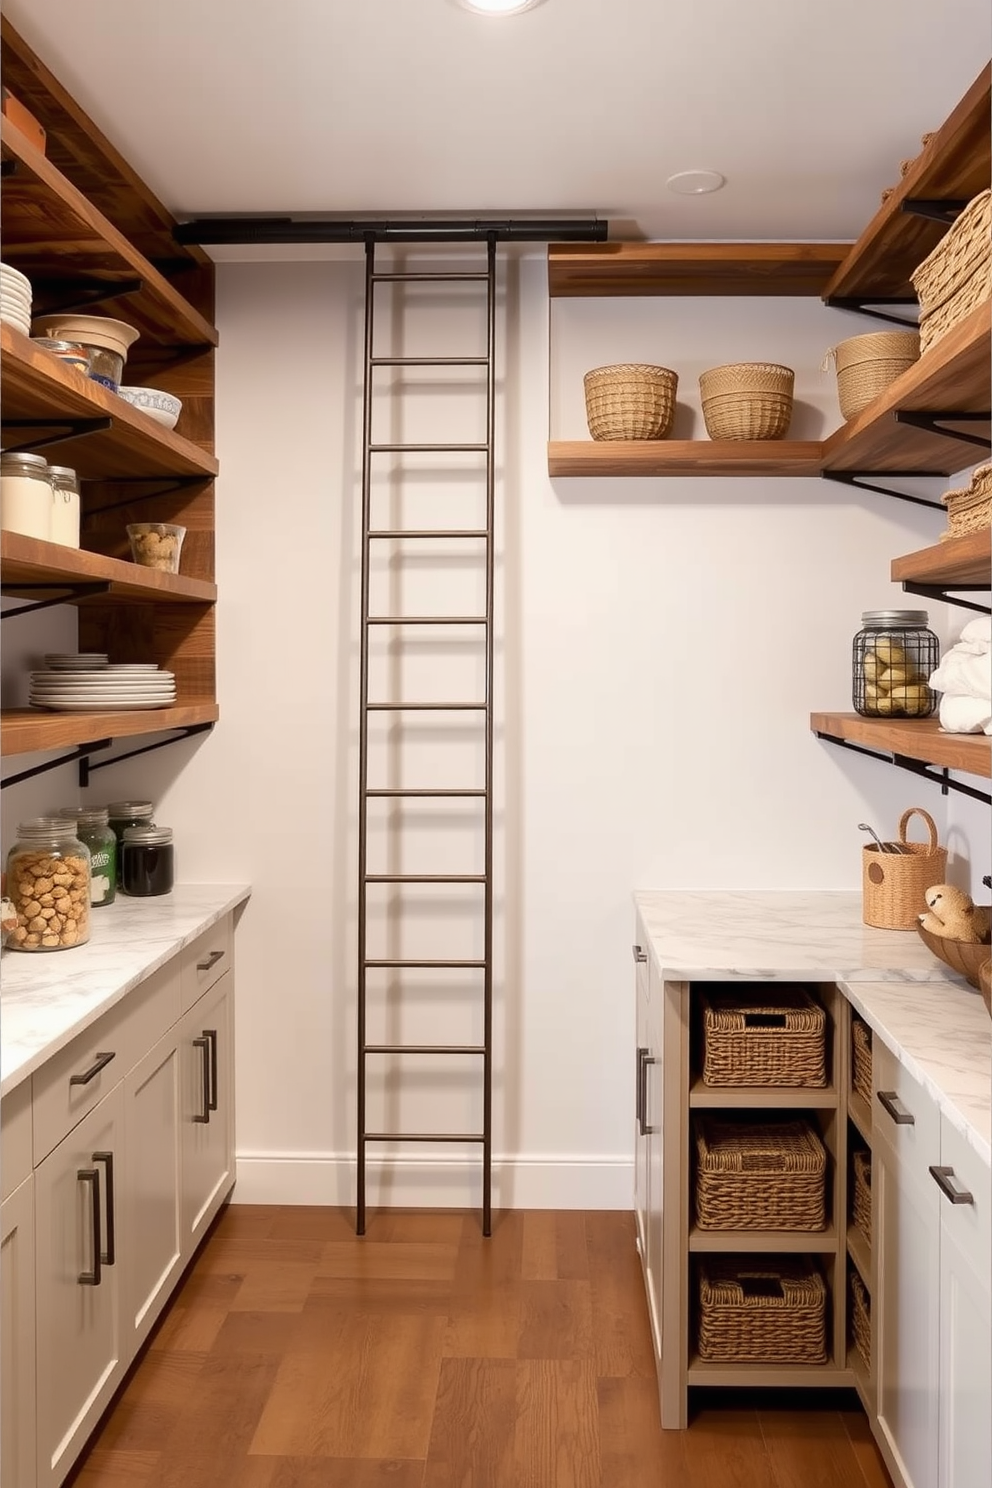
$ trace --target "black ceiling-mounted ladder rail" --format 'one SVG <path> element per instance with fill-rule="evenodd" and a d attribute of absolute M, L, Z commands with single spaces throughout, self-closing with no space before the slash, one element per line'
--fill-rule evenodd
<path fill-rule="evenodd" d="M 609 221 L 596 217 L 558 217 L 523 213 L 489 217 L 468 215 L 433 218 L 412 213 L 392 216 L 353 218 L 335 215 L 234 215 L 194 218 L 175 226 L 174 239 L 184 245 L 254 244 L 258 245 L 325 244 L 414 243 L 521 242 L 577 241 L 598 242 L 608 239 Z"/>

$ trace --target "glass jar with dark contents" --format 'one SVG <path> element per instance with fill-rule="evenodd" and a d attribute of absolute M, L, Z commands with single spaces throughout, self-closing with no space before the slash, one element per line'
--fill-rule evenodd
<path fill-rule="evenodd" d="M 122 888 L 123 836 L 125 829 L 132 826 L 153 824 L 154 806 L 150 801 L 135 800 L 114 802 L 109 805 L 108 810 L 109 824 L 117 840 L 116 886 Z"/>
<path fill-rule="evenodd" d="M 129 896 L 143 897 L 169 894 L 174 886 L 174 849 L 172 828 L 149 825 L 125 827 L 123 835 L 121 879 L 121 890 Z"/>

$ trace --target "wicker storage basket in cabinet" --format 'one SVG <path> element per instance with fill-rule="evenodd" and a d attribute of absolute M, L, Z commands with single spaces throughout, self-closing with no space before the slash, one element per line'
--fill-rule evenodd
<path fill-rule="evenodd" d="M 695 1126 L 695 1203 L 697 1224 L 701 1229 L 736 1230 L 823 1231 L 826 1223 L 826 1153 L 818 1134 L 806 1120 L 784 1120 L 750 1123 L 700 1116 Z"/>
<path fill-rule="evenodd" d="M 871 1106 L 872 1098 L 872 1036 L 870 1028 L 859 1017 L 852 1020 L 852 1084 L 856 1092 Z"/>
<path fill-rule="evenodd" d="M 866 1368 L 870 1373 L 871 1365 L 871 1341 L 870 1300 L 869 1295 L 856 1269 L 852 1265 L 849 1272 L 850 1319 L 852 1339 Z"/>
<path fill-rule="evenodd" d="M 864 1150 L 859 1149 L 854 1151 L 852 1158 L 853 1184 L 852 1199 L 852 1220 L 870 1246 L 872 1237 L 871 1218 L 871 1154 Z"/>
<path fill-rule="evenodd" d="M 805 1257 L 728 1257 L 708 1256 L 700 1259 L 697 1347 L 701 1361 L 823 1364 L 827 1361 L 826 1334 L 827 1288 L 814 1259 Z"/>
<path fill-rule="evenodd" d="M 735 1086 L 823 1087 L 827 1084 L 825 1051 L 826 1017 L 824 1009 L 803 987 L 776 987 L 765 1004 L 748 998 L 746 991 L 711 990 L 703 992 L 703 1081 L 708 1086 Z"/>

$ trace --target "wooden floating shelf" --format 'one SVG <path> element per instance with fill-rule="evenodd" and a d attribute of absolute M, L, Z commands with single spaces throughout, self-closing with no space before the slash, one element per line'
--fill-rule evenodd
<path fill-rule="evenodd" d="M 848 1114 L 863 1139 L 870 1146 L 872 1138 L 872 1126 L 871 1111 L 867 1101 L 853 1087 L 848 1094 Z"/>
<path fill-rule="evenodd" d="M 100 740 L 150 734 L 202 723 L 213 723 L 220 717 L 217 703 L 203 702 L 158 709 L 81 713 L 50 713 L 33 709 L 5 710 L 0 717 L 0 745 L 4 757 L 45 750 L 63 749 Z"/>
<path fill-rule="evenodd" d="M 950 475 L 979 459 L 976 445 L 966 445 L 954 437 L 897 422 L 896 411 L 939 413 L 949 411 L 988 413 L 990 406 L 990 347 L 992 343 L 992 306 L 987 302 L 976 307 L 964 320 L 957 324 L 865 410 L 829 437 L 823 445 L 823 470 L 874 472 L 897 471 Z M 968 432 L 977 433 L 974 423 L 967 425 Z"/>
<path fill-rule="evenodd" d="M 814 732 L 832 738 L 861 745 L 882 754 L 898 755 L 935 766 L 992 779 L 992 741 L 987 736 L 943 733 L 936 718 L 896 720 L 871 719 L 857 714 L 821 712 L 811 714 L 810 727 Z"/>
<path fill-rule="evenodd" d="M 836 1109 L 838 1102 L 837 1091 L 831 1087 L 816 1089 L 805 1087 L 750 1087 L 714 1088 L 697 1079 L 690 1088 L 689 1100 L 691 1107 L 701 1109 L 734 1109 L 743 1105 L 768 1109 Z"/>
<path fill-rule="evenodd" d="M 5 595 L 40 598 L 39 586 L 49 585 L 56 592 L 68 585 L 98 583 L 109 585 L 109 590 L 95 595 L 67 599 L 67 603 L 86 603 L 88 597 L 100 603 L 142 600 L 158 603 L 216 603 L 217 586 L 209 581 L 163 572 L 81 549 L 75 549 L 5 531 L 0 533 L 0 578 Z"/>
<path fill-rule="evenodd" d="M 873 218 L 824 288 L 824 298 L 880 296 L 897 299 L 914 295 L 910 274 L 935 247 L 948 226 L 904 211 L 903 203 L 909 199 L 968 200 L 988 187 L 992 165 L 989 126 L 991 69 L 987 66 Z"/>
<path fill-rule="evenodd" d="M 617 476 L 751 476 L 762 477 L 819 475 L 822 446 L 819 441 L 702 441 L 668 440 L 588 441 L 551 441 L 548 446 L 548 467 L 550 476 L 612 477 Z"/>
<path fill-rule="evenodd" d="M 891 577 L 893 581 L 940 585 L 952 590 L 956 584 L 992 586 L 992 528 L 987 527 L 981 530 L 948 539 L 930 547 L 893 559 L 891 563 Z"/>
<path fill-rule="evenodd" d="M 689 1233 L 689 1251 L 702 1253 L 763 1254 L 794 1253 L 805 1254 L 836 1254 L 840 1245 L 835 1226 L 830 1226 L 823 1231 L 731 1230 L 706 1230 L 693 1226 Z"/>
<path fill-rule="evenodd" d="M 3 363 L 3 421 L 21 418 L 50 419 L 53 431 L 70 419 L 111 418 L 111 428 L 77 439 L 46 445 L 46 454 L 55 463 L 68 463 L 84 478 L 168 476 L 214 478 L 219 468 L 216 458 L 188 440 L 167 429 L 105 387 L 72 368 L 8 324 L 0 322 L 0 353 Z M 29 436 L 11 429 L 8 445 L 27 444 Z"/>
<path fill-rule="evenodd" d="M 35 315 L 44 310 L 44 282 L 56 259 L 67 277 L 77 276 L 82 286 L 99 281 L 141 280 L 137 292 L 100 301 L 93 313 L 116 317 L 137 327 L 144 342 L 167 345 L 216 346 L 218 338 L 216 330 L 175 288 L 59 170 L 4 119 L 0 120 L 1 155 L 10 173 L 4 177 L 3 200 L 4 260 L 38 282 L 35 291 Z"/>
<path fill-rule="evenodd" d="M 849 1388 L 853 1385 L 852 1371 L 831 1361 L 821 1365 L 800 1363 L 784 1364 L 771 1364 L 747 1362 L 716 1362 L 702 1361 L 694 1354 L 689 1363 L 686 1378 L 689 1386 L 703 1386 L 716 1388 L 748 1385 L 764 1388 Z"/>
<path fill-rule="evenodd" d="M 821 295 L 848 255 L 852 245 L 841 243 L 652 243 L 608 242 L 601 244 L 550 244 L 548 251 L 548 281 L 550 297 L 602 297 L 659 295 L 768 296 Z"/>

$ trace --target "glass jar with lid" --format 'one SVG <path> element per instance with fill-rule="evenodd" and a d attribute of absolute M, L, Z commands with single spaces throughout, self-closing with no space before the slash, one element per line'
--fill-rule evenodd
<path fill-rule="evenodd" d="M 125 827 L 123 836 L 121 882 L 122 891 L 128 895 L 142 897 L 169 894 L 174 886 L 174 849 L 172 828 L 149 825 Z"/>
<path fill-rule="evenodd" d="M 0 453 L 0 528 L 45 541 L 50 540 L 53 502 L 53 490 L 47 462 L 42 456 L 26 451 Z"/>
<path fill-rule="evenodd" d="M 862 628 L 854 638 L 852 654 L 854 708 L 862 716 L 892 718 L 922 718 L 934 713 L 937 699 L 927 682 L 940 661 L 938 638 L 928 629 L 928 612 L 917 610 L 881 610 L 862 613 Z"/>
<path fill-rule="evenodd" d="M 122 885 L 122 852 L 124 831 L 128 827 L 153 824 L 154 806 L 150 801 L 135 800 L 114 802 L 108 806 L 108 819 L 117 841 L 116 885 L 119 889 Z"/>
<path fill-rule="evenodd" d="M 63 817 L 39 817 L 20 823 L 17 839 L 7 856 L 6 869 L 7 893 L 16 913 L 17 922 L 8 939 L 8 948 L 24 951 L 54 951 L 85 943 L 89 938 L 89 923 L 91 871 L 89 850 L 75 834 L 75 823 Z"/>
<path fill-rule="evenodd" d="M 116 896 L 118 843 L 116 835 L 109 825 L 107 806 L 81 806 L 61 809 L 60 815 L 75 822 L 78 839 L 89 849 L 91 861 L 91 904 L 94 908 L 112 904 Z"/>
<path fill-rule="evenodd" d="M 81 503 L 80 490 L 76 471 L 69 467 L 50 465 L 49 472 L 53 494 L 50 541 L 78 549 L 80 545 L 80 529 Z"/>

